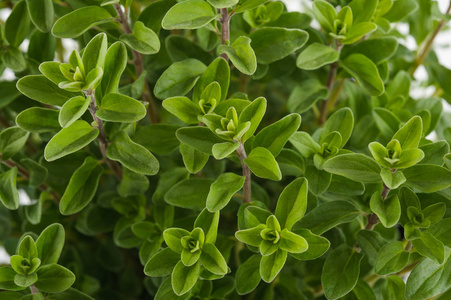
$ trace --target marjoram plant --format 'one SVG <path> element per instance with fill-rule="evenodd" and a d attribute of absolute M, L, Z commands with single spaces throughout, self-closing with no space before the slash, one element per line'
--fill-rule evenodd
<path fill-rule="evenodd" d="M 288 12 L 284 2 L 263 0 L 6 0 L 0 2 L 0 15 L 8 17 L 0 23 L 0 87 L 0 245 L 11 258 L 0 267 L 0 300 L 179 299 L 295 299 L 396 300 L 451 299 L 451 113 L 443 109 L 445 101 L 451 102 L 451 72 L 438 61 L 433 42 L 450 18 L 451 6 L 443 13 L 434 0 L 311 0 L 301 12 Z M 417 49 L 406 48 L 407 40 L 416 41 Z M 418 86 L 431 90 L 419 97 Z M 419 68 L 428 78 L 417 76 Z"/>

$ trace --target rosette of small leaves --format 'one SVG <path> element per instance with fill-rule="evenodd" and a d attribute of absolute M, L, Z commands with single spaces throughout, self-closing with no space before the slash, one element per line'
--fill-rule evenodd
<path fill-rule="evenodd" d="M 252 291 L 260 283 L 260 278 L 267 282 L 272 282 L 283 268 L 287 259 L 288 254 L 297 259 L 313 259 L 320 256 L 326 252 L 329 247 L 329 242 L 325 239 L 295 225 L 304 215 L 307 207 L 308 181 L 304 178 L 298 178 L 289 184 L 283 191 L 278 199 L 275 214 L 271 214 L 268 210 L 252 205 L 245 206 L 243 213 L 243 227 L 235 235 L 238 240 L 246 244 L 253 251 L 262 256 L 260 260 L 254 255 L 237 270 L 237 291 L 241 294 L 246 294 Z M 259 268 L 259 273 L 247 279 L 245 278 L 253 268 Z M 309 248 L 309 240 L 314 243 L 313 247 Z M 293 229 L 294 224 L 297 229 Z"/>
<path fill-rule="evenodd" d="M 186 294 L 195 286 L 199 278 L 221 278 L 228 273 L 227 263 L 220 251 L 216 248 L 215 244 L 219 219 L 219 212 L 211 213 L 204 209 L 199 215 L 194 224 L 195 228 L 190 232 L 184 229 L 178 228 L 169 228 L 164 231 L 163 235 L 165 243 L 168 247 L 155 254 L 147 263 L 145 267 L 145 273 L 149 276 L 163 276 L 171 274 L 171 280 L 173 292 L 179 296 Z"/>
<path fill-rule="evenodd" d="M 350 44 L 356 42 L 362 37 L 376 30 L 377 28 L 376 24 L 371 22 L 358 22 L 354 21 L 353 12 L 351 6 L 345 6 L 337 13 L 334 7 L 328 2 L 320 0 L 316 0 L 313 4 L 313 13 L 323 29 L 332 37 L 343 44 Z"/>
<path fill-rule="evenodd" d="M 59 258 L 64 244 L 65 235 L 63 226 L 56 223 L 45 228 L 35 241 L 32 236 L 28 235 L 23 236 L 20 241 L 17 248 L 17 253 L 10 258 L 11 267 L 4 267 L 0 268 L 0 279 L 1 277 L 0 288 L 9 291 L 20 291 L 29 288 L 32 294 L 38 294 L 42 297 L 48 293 L 59 293 L 64 296 L 63 292 L 70 288 L 75 281 L 75 276 L 69 269 L 57 264 Z"/>
<path fill-rule="evenodd" d="M 407 180 L 401 170 L 406 169 L 420 162 L 424 157 L 424 152 L 418 148 L 423 131 L 422 120 L 419 116 L 417 116 L 410 119 L 402 128 L 397 131 L 390 142 L 385 147 L 381 144 L 377 142 L 370 143 L 368 147 L 374 159 L 379 163 L 382 168 L 381 172 L 381 176 L 386 186 L 391 189 L 396 189 Z"/>

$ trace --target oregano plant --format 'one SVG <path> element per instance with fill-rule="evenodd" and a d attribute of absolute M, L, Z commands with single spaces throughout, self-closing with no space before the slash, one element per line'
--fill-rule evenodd
<path fill-rule="evenodd" d="M 446 109 L 451 101 L 451 70 L 444 66 L 434 44 L 450 20 L 451 3 L 444 11 L 434 0 L 312 0 L 299 11 L 288 11 L 288 0 L 4 0 L 0 4 L 0 300 L 89 299 L 349 299 L 414 300 L 451 298 L 451 113 Z"/>

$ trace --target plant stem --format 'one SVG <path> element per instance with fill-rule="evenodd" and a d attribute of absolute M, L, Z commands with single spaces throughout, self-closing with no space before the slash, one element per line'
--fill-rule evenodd
<path fill-rule="evenodd" d="M 32 294 L 38 294 L 39 292 L 39 290 L 33 285 L 35 284 L 33 284 L 29 286 L 30 289 Z"/>
<path fill-rule="evenodd" d="M 146 79 L 144 82 L 144 90 L 142 94 L 143 100 L 149 103 L 149 107 L 148 112 L 151 123 L 158 123 L 159 121 L 158 108 L 154 100 L 151 95 L 149 86 Z M 119 16 L 118 20 L 122 26 L 125 33 L 130 34 L 133 32 L 129 24 L 127 15 L 124 12 L 119 4 L 115 4 L 114 6 Z M 144 69 L 143 59 L 142 54 L 132 49 L 133 57 L 134 57 L 133 62 L 135 66 L 138 78 L 141 75 Z"/>
<path fill-rule="evenodd" d="M 425 58 L 426 58 L 430 51 L 432 47 L 433 43 L 435 39 L 439 33 L 444 27 L 446 24 L 446 20 L 442 19 L 437 26 L 433 32 L 426 41 L 426 42 L 421 52 L 419 50 L 418 54 L 419 53 L 415 59 L 414 63 L 409 71 L 410 75 L 414 76 L 413 75 L 419 66 L 423 64 Z M 451 0 L 445 14 L 446 15 L 450 14 L 451 10 Z"/>
<path fill-rule="evenodd" d="M 107 141 L 103 121 L 96 116 L 97 104 L 96 106 L 95 90 L 88 90 L 90 91 L 85 91 L 85 95 L 91 98 L 89 109 L 92 117 L 97 125 L 99 131 L 99 135 L 98 137 L 100 148 L 102 155 L 110 169 L 115 173 L 116 177 L 120 180 L 122 179 L 122 171 L 119 165 L 115 162 L 109 159 L 106 152 L 107 146 Z"/>
<path fill-rule="evenodd" d="M 251 201 L 251 172 L 249 168 L 245 162 L 243 161 L 245 160 L 247 156 L 244 147 L 243 143 L 240 143 L 240 145 L 236 151 L 241 162 L 242 167 L 243 171 L 243 175 L 245 178 L 244 186 L 243 191 L 243 203 L 250 203 Z"/>
<path fill-rule="evenodd" d="M 228 10 L 229 9 L 225 8 L 220 9 L 220 10 L 222 17 L 220 20 L 221 24 L 222 35 L 222 44 L 226 44 L 229 42 L 230 38 L 230 15 L 228 14 Z M 224 53 L 220 55 L 228 61 L 228 57 L 227 54 Z"/>

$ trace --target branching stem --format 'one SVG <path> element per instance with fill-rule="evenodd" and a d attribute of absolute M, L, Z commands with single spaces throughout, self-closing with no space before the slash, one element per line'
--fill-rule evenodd
<path fill-rule="evenodd" d="M 242 167 L 243 171 L 243 176 L 245 177 L 245 181 L 243 191 L 243 203 L 250 203 L 251 201 L 251 171 L 247 165 L 244 161 L 245 160 L 247 156 L 244 147 L 243 143 L 241 143 L 237 150 L 237 154 L 241 162 Z"/>

